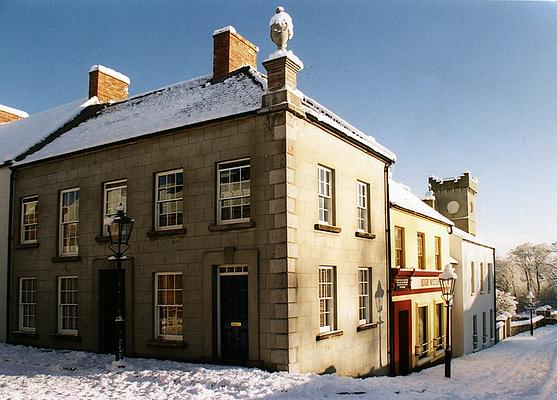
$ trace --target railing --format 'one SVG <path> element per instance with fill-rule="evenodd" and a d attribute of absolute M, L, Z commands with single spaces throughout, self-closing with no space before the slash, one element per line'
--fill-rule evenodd
<path fill-rule="evenodd" d="M 445 335 L 442 335 L 433 339 L 433 347 L 438 351 L 440 351 L 444 349 L 445 341 Z"/>
<path fill-rule="evenodd" d="M 429 355 L 429 351 L 431 347 L 432 341 L 429 341 L 415 346 L 415 353 L 417 358 L 420 359 L 427 357 Z"/>

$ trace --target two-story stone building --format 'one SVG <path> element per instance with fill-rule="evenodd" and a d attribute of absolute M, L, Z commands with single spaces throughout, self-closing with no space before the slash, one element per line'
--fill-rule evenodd
<path fill-rule="evenodd" d="M 387 329 L 380 329 L 379 320 L 388 321 L 388 306 L 378 313 L 377 303 L 386 303 L 387 265 L 387 212 L 388 168 L 395 160 L 394 154 L 297 89 L 296 75 L 303 65 L 291 52 L 276 52 L 263 63 L 268 76 L 256 71 L 256 47 L 229 27 L 214 32 L 213 74 L 104 105 L 91 116 L 70 127 L 35 152 L 30 152 L 15 165 L 14 221 L 23 221 L 32 202 L 39 218 L 33 226 L 17 223 L 13 227 L 12 257 L 9 340 L 13 343 L 108 352 L 114 351 L 114 297 L 115 264 L 108 260 L 107 235 L 103 222 L 121 202 L 135 223 L 125 268 L 126 330 L 126 351 L 129 355 L 180 359 L 193 361 L 238 362 L 274 369 L 307 372 L 337 371 L 341 375 L 363 375 L 387 371 Z M 125 78 L 106 68 L 92 68 L 90 89 L 126 92 Z M 25 231 L 36 231 L 35 241 L 26 241 Z"/>

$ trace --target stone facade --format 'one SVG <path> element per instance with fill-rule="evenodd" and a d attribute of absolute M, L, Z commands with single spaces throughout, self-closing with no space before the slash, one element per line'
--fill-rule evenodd
<path fill-rule="evenodd" d="M 386 373 L 388 364 L 387 337 L 387 209 L 386 205 L 387 171 L 395 156 L 346 124 L 335 127 L 338 117 L 328 114 L 329 125 L 309 116 L 304 109 L 317 113 L 331 113 L 300 98 L 295 75 L 301 66 L 286 57 L 265 64 L 278 71 L 269 76 L 269 91 L 260 90 L 261 109 L 154 134 L 16 166 L 14 221 L 21 221 L 21 199 L 37 195 L 39 206 L 38 243 L 13 243 L 9 341 L 16 343 L 45 347 L 108 351 L 106 347 L 107 275 L 115 269 L 103 231 L 103 188 L 106 182 L 127 180 L 127 214 L 136 220 L 125 263 L 126 351 L 127 355 L 211 362 L 229 361 L 295 372 L 333 372 L 355 376 Z M 217 194 L 218 163 L 249 159 L 250 169 L 250 215 L 240 223 L 220 222 Z M 155 333 L 157 273 L 179 273 L 182 277 L 182 335 L 170 341 Z M 225 355 L 223 308 L 243 295 L 224 292 L 224 276 L 247 275 L 246 321 L 233 320 L 229 326 L 247 328 L 247 356 L 239 360 Z M 158 231 L 155 221 L 157 173 L 183 169 L 183 228 Z M 246 65 L 254 68 L 257 48 L 236 33 L 232 27 L 214 32 L 214 81 L 222 81 L 233 69 Z M 60 254 L 60 200 L 62 191 L 79 187 L 79 252 L 68 257 Z M 77 277 L 77 329 L 68 334 L 60 331 L 59 277 Z M 36 278 L 36 321 L 34 330 L 21 329 L 19 285 L 24 278 Z M 319 167 L 327 168 L 331 175 L 330 224 L 319 220 Z M 323 327 L 321 269 L 332 271 L 327 312 L 334 321 Z M 358 229 L 358 185 L 365 186 L 367 226 Z M 21 223 L 14 224 L 13 236 L 20 239 Z M 365 296 L 365 318 L 361 310 L 361 294 Z M 367 286 L 366 293 L 360 292 L 362 278 Z M 253 81 L 263 78 L 250 72 Z M 380 314 L 376 305 L 385 304 Z"/>

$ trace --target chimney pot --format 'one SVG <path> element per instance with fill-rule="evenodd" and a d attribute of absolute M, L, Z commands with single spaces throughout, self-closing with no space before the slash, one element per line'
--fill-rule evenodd
<path fill-rule="evenodd" d="M 227 26 L 213 32 L 214 45 L 213 60 L 213 81 L 220 81 L 229 77 L 231 73 L 243 67 L 248 66 L 255 69 L 257 64 L 257 57 L 258 47 L 237 33 L 233 26 Z"/>
<path fill-rule="evenodd" d="M 101 65 L 93 65 L 89 71 L 89 98 L 96 97 L 101 102 L 113 102 L 127 99 L 130 80 L 128 77 L 116 71 Z"/>

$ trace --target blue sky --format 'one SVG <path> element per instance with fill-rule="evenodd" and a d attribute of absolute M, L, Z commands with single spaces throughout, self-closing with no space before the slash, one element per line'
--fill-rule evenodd
<path fill-rule="evenodd" d="M 0 35 L 3 53 L 0 57 L 0 103 L 34 113 L 87 96 L 89 66 L 102 63 L 131 77 L 131 95 L 212 72 L 212 31 L 226 25 L 234 25 L 237 31 L 259 46 L 259 62 L 275 49 L 268 36 L 268 22 L 277 5 L 283 5 L 293 18 L 296 32 L 289 46 L 306 65 L 297 80 L 300 89 L 397 153 L 399 159 L 394 168 L 394 177 L 421 195 L 427 190 L 427 176 L 451 177 L 468 170 L 479 179 L 478 210 L 478 233 L 498 246 L 501 254 L 523 241 L 552 242 L 557 240 L 557 2 L 448 1 L 258 1 L 94 1 L 64 0 L 60 1 L 0 0 Z"/>

